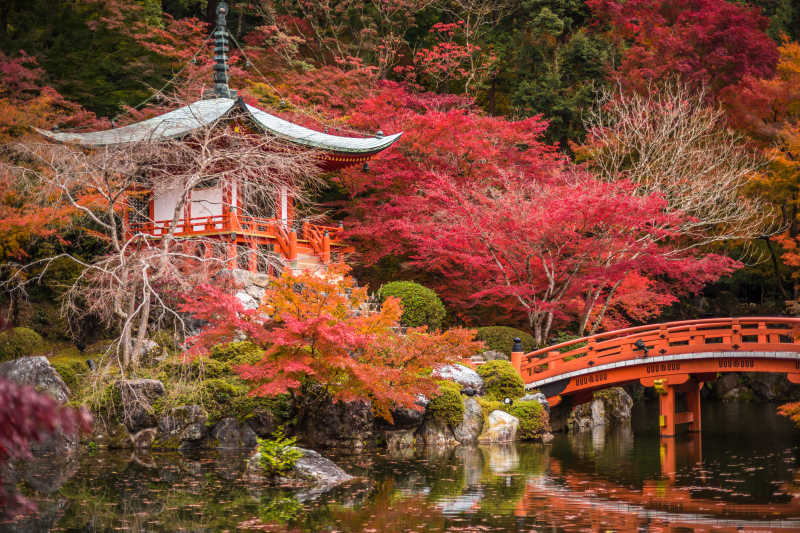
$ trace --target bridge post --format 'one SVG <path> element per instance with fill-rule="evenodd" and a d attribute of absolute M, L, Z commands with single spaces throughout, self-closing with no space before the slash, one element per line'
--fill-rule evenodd
<path fill-rule="evenodd" d="M 522 376 L 521 366 L 522 364 L 522 359 L 524 354 L 522 345 L 520 337 L 515 337 L 513 340 L 513 345 L 512 350 L 510 356 L 512 365 L 519 375 Z"/>
<path fill-rule="evenodd" d="M 701 432 L 702 428 L 701 419 L 701 402 L 700 391 L 703 385 L 703 382 L 695 383 L 690 381 L 689 387 L 686 393 L 687 409 L 689 413 L 691 413 L 690 421 L 688 425 L 688 430 L 691 432 Z"/>
<path fill-rule="evenodd" d="M 662 386 L 656 386 L 656 389 L 659 394 L 659 431 L 661 437 L 675 437 L 675 389 L 667 383 Z"/>

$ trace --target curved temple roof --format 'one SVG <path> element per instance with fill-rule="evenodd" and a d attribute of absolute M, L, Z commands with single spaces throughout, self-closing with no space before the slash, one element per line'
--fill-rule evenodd
<path fill-rule="evenodd" d="M 109 130 L 85 133 L 72 133 L 54 132 L 38 129 L 38 133 L 60 142 L 71 143 L 87 146 L 104 146 L 179 137 L 213 123 L 223 118 L 235 107 L 240 107 L 256 125 L 266 132 L 293 143 L 333 152 L 360 154 L 373 154 L 386 148 L 396 141 L 403 133 L 387 136 L 363 138 L 335 136 L 297 125 L 237 100 L 229 98 L 217 98 L 206 100 L 201 100 L 160 116 L 122 127 Z"/>

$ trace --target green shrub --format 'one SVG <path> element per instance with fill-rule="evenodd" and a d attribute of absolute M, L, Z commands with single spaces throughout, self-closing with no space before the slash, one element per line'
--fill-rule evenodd
<path fill-rule="evenodd" d="M 0 333 L 0 362 L 14 359 L 25 356 L 28 356 L 43 348 L 43 340 L 41 336 L 31 329 L 23 327 L 17 327 Z"/>
<path fill-rule="evenodd" d="M 478 328 L 476 338 L 486 344 L 488 349 L 504 353 L 509 357 L 512 350 L 513 344 L 513 340 L 516 336 L 521 339 L 524 352 L 533 351 L 536 347 L 534 339 L 531 335 L 521 330 L 515 328 L 504 326 L 490 326 Z"/>
<path fill-rule="evenodd" d="M 464 407 L 460 392 L 462 387 L 458 384 L 450 381 L 439 381 L 439 394 L 433 397 L 427 406 L 426 415 L 447 423 L 453 426 L 460 424 L 463 420 L 464 416 Z"/>
<path fill-rule="evenodd" d="M 402 301 L 403 309 L 401 320 L 403 326 L 412 327 L 427 326 L 429 330 L 440 330 L 446 311 L 440 299 L 434 291 L 417 283 L 408 281 L 396 281 L 383 285 L 378 291 L 378 296 L 382 303 L 389 296 L 397 297 Z"/>
<path fill-rule="evenodd" d="M 484 379 L 485 395 L 488 399 L 497 400 L 502 400 L 507 397 L 514 399 L 525 395 L 524 383 L 521 377 L 508 361 L 490 361 L 478 367 L 477 372 Z"/>
<path fill-rule="evenodd" d="M 266 475 L 271 477 L 283 474 L 290 471 L 294 468 L 296 461 L 302 457 L 303 453 L 295 447 L 296 441 L 296 437 L 286 437 L 282 427 L 279 427 L 273 434 L 271 439 L 258 439 L 258 451 L 260 454 L 260 463 Z"/>
<path fill-rule="evenodd" d="M 538 401 L 532 400 L 533 401 L 514 402 L 507 412 L 519 419 L 519 437 L 524 440 L 537 438 L 541 437 L 542 432 L 545 428 L 545 412 L 543 407 Z"/>
<path fill-rule="evenodd" d="M 478 399 L 484 413 L 485 419 L 493 411 L 498 410 L 503 411 L 519 419 L 519 435 L 521 439 L 527 440 L 540 438 L 542 432 L 545 428 L 545 419 L 546 417 L 544 409 L 538 401 L 517 401 L 509 406 L 498 400 L 491 400 L 484 398 Z"/>

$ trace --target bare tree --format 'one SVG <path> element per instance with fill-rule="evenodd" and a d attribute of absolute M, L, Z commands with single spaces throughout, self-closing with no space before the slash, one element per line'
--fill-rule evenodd
<path fill-rule="evenodd" d="M 233 176 L 239 188 L 247 191 L 249 202 L 238 208 L 230 194 L 218 196 L 227 210 L 241 209 L 244 215 L 264 216 L 247 210 L 251 206 L 273 207 L 282 192 L 301 204 L 305 201 L 304 193 L 317 182 L 313 153 L 260 134 L 243 132 L 235 122 L 218 121 L 179 139 L 154 139 L 89 149 L 72 145 L 33 141 L 13 147 L 30 164 L 13 168 L 37 186 L 41 195 L 73 212 L 73 220 L 107 243 L 107 253 L 90 260 L 66 253 L 29 264 L 10 264 L 6 288 L 17 290 L 43 276 L 54 259 L 66 257 L 83 267 L 79 276 L 65 294 L 62 311 L 70 316 L 91 315 L 118 333 L 116 352 L 122 366 L 136 365 L 148 334 L 168 324 L 186 334 L 185 315 L 180 312 L 181 295 L 228 267 L 228 259 L 219 247 L 232 246 L 208 235 L 223 224 L 212 218 L 197 233 L 185 216 L 185 209 L 192 200 L 192 191 L 229 182 Z M 147 206 L 136 202 L 137 191 L 160 191 L 175 198 L 170 220 L 157 224 Z M 265 252 L 259 260 L 279 262 L 277 257 Z M 290 230 L 276 223 L 276 232 Z M 33 278 L 25 274 L 33 270 L 39 273 Z"/>
<path fill-rule="evenodd" d="M 680 230 L 687 246 L 694 247 L 727 240 L 751 240 L 774 231 L 774 216 L 769 206 L 756 197 L 745 194 L 749 181 L 765 165 L 760 156 L 748 149 L 743 138 L 727 128 L 724 110 L 710 106 L 704 92 L 693 92 L 681 82 L 673 81 L 658 87 L 654 86 L 645 93 L 625 92 L 619 86 L 605 89 L 592 109 L 585 116 L 589 165 L 601 179 L 612 181 L 623 179 L 632 181 L 642 195 L 657 193 L 663 195 L 671 209 L 690 215 Z"/>

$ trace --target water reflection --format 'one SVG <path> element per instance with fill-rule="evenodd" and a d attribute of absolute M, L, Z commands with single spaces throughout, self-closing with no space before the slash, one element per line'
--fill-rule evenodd
<path fill-rule="evenodd" d="M 325 493 L 248 485 L 242 478 L 245 455 L 213 452 L 182 453 L 98 452 L 66 465 L 42 460 L 18 472 L 19 481 L 31 479 L 44 489 L 36 496 L 41 511 L 35 516 L 0 524 L 0 531 L 110 531 L 213 531 L 230 530 L 380 532 L 463 531 L 742 531 L 800 531 L 800 450 L 795 444 L 798 434 L 769 411 L 733 409 L 726 415 L 711 408 L 703 437 L 684 435 L 673 441 L 661 441 L 649 428 L 623 427 L 609 433 L 596 431 L 569 437 L 559 436 L 550 446 L 530 444 L 448 448 L 334 457 L 344 468 L 358 477 L 353 482 Z M 716 423 L 748 425 L 757 437 L 738 428 L 735 439 Z"/>

